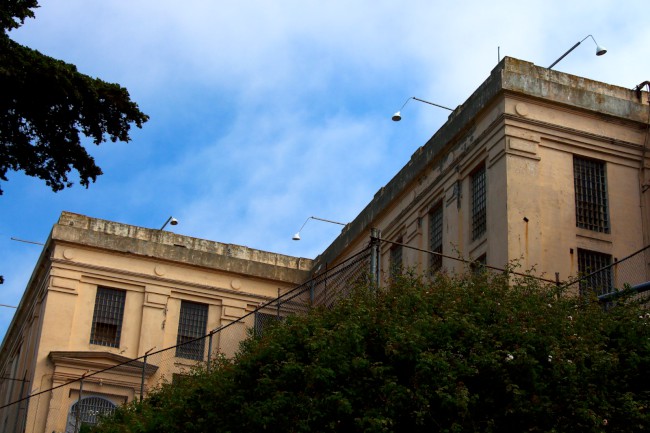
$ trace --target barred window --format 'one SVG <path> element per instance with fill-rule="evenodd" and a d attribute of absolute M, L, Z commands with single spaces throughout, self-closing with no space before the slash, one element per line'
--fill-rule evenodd
<path fill-rule="evenodd" d="M 589 276 L 580 280 L 580 290 L 583 295 L 593 291 L 597 296 L 609 293 L 613 291 L 613 287 L 612 270 L 610 266 L 612 262 L 612 255 L 582 249 L 578 249 L 578 269 L 581 277 Z"/>
<path fill-rule="evenodd" d="M 471 195 L 472 205 L 471 209 L 472 215 L 472 240 L 478 239 L 485 233 L 487 228 L 486 219 L 487 192 L 486 189 L 486 170 L 484 165 L 483 165 L 471 175 Z"/>
<path fill-rule="evenodd" d="M 608 210 L 608 200 L 606 174 L 606 167 L 603 161 L 592 160 L 574 156 L 574 179 L 575 191 L 576 223 L 577 227 L 604 233 L 610 233 L 610 224 Z"/>
<path fill-rule="evenodd" d="M 204 356 L 205 339 L 199 337 L 206 336 L 206 332 L 208 313 L 208 305 L 186 301 L 182 301 L 181 305 L 177 339 L 176 356 L 187 359 L 198 360 L 202 360 Z"/>
<path fill-rule="evenodd" d="M 403 266 L 403 249 L 402 245 L 393 244 L 390 250 L 390 274 L 393 276 L 401 274 Z M 402 243 L 402 237 L 395 242 Z"/>
<path fill-rule="evenodd" d="M 116 410 L 116 405 L 109 400 L 101 397 L 92 396 L 83 398 L 71 406 L 68 416 L 68 420 L 66 429 L 66 433 L 75 433 L 80 431 L 83 425 L 87 425 L 91 426 L 96 425 L 100 417 L 112 414 Z"/>
<path fill-rule="evenodd" d="M 442 203 L 437 204 L 429 214 L 429 249 L 434 253 L 440 253 L 438 254 L 430 254 L 430 266 L 431 272 L 439 271 L 442 267 L 442 256 L 441 256 L 443 249 L 443 208 Z"/>
<path fill-rule="evenodd" d="M 98 287 L 95 302 L 91 333 L 90 343 L 100 345 L 112 347 L 119 347 L 124 310 L 126 291 L 102 287 Z"/>

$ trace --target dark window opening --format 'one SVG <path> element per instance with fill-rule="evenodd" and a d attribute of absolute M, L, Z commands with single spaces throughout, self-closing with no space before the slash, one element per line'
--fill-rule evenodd
<path fill-rule="evenodd" d="M 580 280 L 580 294 L 585 295 L 594 292 L 597 296 L 609 293 L 613 291 L 612 267 L 608 267 L 612 264 L 612 255 L 582 249 L 578 249 L 578 269 L 581 277 L 587 277 Z"/>
<path fill-rule="evenodd" d="M 104 398 L 94 396 L 83 398 L 72 405 L 68 417 L 68 421 L 66 429 L 66 433 L 74 433 L 79 432 L 84 425 L 92 426 L 96 425 L 101 417 L 110 415 L 115 411 L 116 405 Z"/>
<path fill-rule="evenodd" d="M 486 219 L 487 215 L 487 201 L 486 178 L 486 170 L 484 164 L 471 175 L 471 192 L 472 232 L 472 240 L 476 240 L 486 233 L 487 227 Z"/>
<path fill-rule="evenodd" d="M 438 254 L 430 254 L 430 259 L 429 263 L 431 272 L 439 271 L 442 267 L 443 237 L 443 208 L 442 203 L 437 204 L 429 214 L 429 247 L 430 251 Z"/>
<path fill-rule="evenodd" d="M 98 287 L 96 297 L 93 316 L 90 343 L 100 345 L 112 347 L 119 347 L 124 310 L 126 291 L 102 287 Z"/>
<path fill-rule="evenodd" d="M 281 320 L 281 318 L 277 313 L 273 314 L 256 311 L 254 314 L 254 335 L 259 337 L 263 335 L 264 331 L 274 324 Z"/>
<path fill-rule="evenodd" d="M 575 193 L 576 223 L 577 227 L 604 233 L 610 233 L 610 225 L 608 209 L 608 197 L 607 190 L 606 169 L 605 162 L 587 159 L 574 156 L 574 179 Z"/>
<path fill-rule="evenodd" d="M 403 249 L 402 245 L 393 244 L 390 250 L 390 272 L 391 276 L 395 276 L 402 273 L 403 265 Z M 402 243 L 402 237 L 395 242 Z"/>
<path fill-rule="evenodd" d="M 208 305 L 186 301 L 182 301 L 181 305 L 177 339 L 176 356 L 187 359 L 198 360 L 202 360 L 204 356 L 205 344 L 205 338 L 206 332 L 208 313 Z"/>

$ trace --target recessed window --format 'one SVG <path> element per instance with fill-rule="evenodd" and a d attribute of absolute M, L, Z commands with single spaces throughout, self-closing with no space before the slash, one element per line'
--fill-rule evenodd
<path fill-rule="evenodd" d="M 587 277 L 580 280 L 580 288 L 581 294 L 587 294 L 593 291 L 597 296 L 609 293 L 613 291 L 613 287 L 612 270 L 610 266 L 612 262 L 612 256 L 608 254 L 582 249 L 578 249 L 578 269 L 581 277 Z"/>
<path fill-rule="evenodd" d="M 181 306 L 177 339 L 176 356 L 178 357 L 195 360 L 202 360 L 204 356 L 205 339 L 203 338 L 206 334 L 207 321 L 208 315 L 208 305 L 204 304 L 186 301 L 182 301 Z"/>
<path fill-rule="evenodd" d="M 402 238 L 399 238 L 396 242 L 400 244 L 393 244 L 390 250 L 390 272 L 391 276 L 395 276 L 401 274 L 403 267 L 403 248 L 401 244 L 402 242 Z"/>
<path fill-rule="evenodd" d="M 577 227 L 603 233 L 610 233 L 610 225 L 608 209 L 608 201 L 606 171 L 606 167 L 604 161 L 593 160 L 574 156 L 574 175 L 575 195 L 576 223 Z"/>
<path fill-rule="evenodd" d="M 98 287 L 95 302 L 91 333 L 90 343 L 100 345 L 112 347 L 119 347 L 124 310 L 126 291 L 102 287 Z"/>
<path fill-rule="evenodd" d="M 443 208 L 442 203 L 440 203 L 434 207 L 429 214 L 429 250 L 434 254 L 430 254 L 430 268 L 431 272 L 439 271 L 442 267 L 442 256 L 441 256 L 443 249 Z"/>
<path fill-rule="evenodd" d="M 92 426 L 96 425 L 100 418 L 111 414 L 116 410 L 116 405 L 109 400 L 101 397 L 93 396 L 84 398 L 72 405 L 69 412 L 66 433 L 72 433 L 81 431 L 83 425 Z"/>
<path fill-rule="evenodd" d="M 484 164 L 471 175 L 471 206 L 472 228 L 472 240 L 477 240 L 486 233 L 487 226 L 486 221 L 487 211 L 486 213 L 487 201 L 486 178 L 486 170 Z"/>

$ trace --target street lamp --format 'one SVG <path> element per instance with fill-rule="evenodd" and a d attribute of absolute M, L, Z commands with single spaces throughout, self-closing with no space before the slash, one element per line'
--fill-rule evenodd
<path fill-rule="evenodd" d="M 595 40 L 595 38 L 591 35 L 587 35 L 585 38 L 578 42 L 574 45 L 560 57 L 547 68 L 551 69 L 559 62 L 577 47 L 585 40 L 590 37 L 594 42 L 596 46 L 596 56 L 600 56 L 604 55 L 607 51 L 604 47 L 600 46 Z"/>
<path fill-rule="evenodd" d="M 293 240 L 297 241 L 301 240 L 300 233 L 310 219 L 326 222 L 339 225 L 346 226 L 347 224 L 334 221 L 316 217 L 314 216 L 309 216 L 303 224 L 300 229 L 292 238 Z"/>
<path fill-rule="evenodd" d="M 178 224 L 178 220 L 172 216 L 170 216 L 163 225 L 160 229 L 161 231 L 169 224 L 173 226 L 177 225 Z"/>
<path fill-rule="evenodd" d="M 415 97 L 409 97 L 402 106 L 399 111 L 398 111 L 392 116 L 392 120 L 397 122 L 401 120 L 401 111 L 411 99 L 428 104 L 434 106 L 445 109 L 450 111 L 454 111 L 453 109 L 448 107 L 444 106 Z"/>

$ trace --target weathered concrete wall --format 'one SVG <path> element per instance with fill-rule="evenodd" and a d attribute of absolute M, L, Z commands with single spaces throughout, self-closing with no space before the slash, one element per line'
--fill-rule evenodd
<path fill-rule="evenodd" d="M 252 276 L 300 284 L 308 277 L 312 264 L 310 259 L 300 258 L 248 248 L 248 247 L 211 241 L 179 235 L 171 232 L 144 228 L 84 216 L 67 212 L 63 212 L 52 232 L 52 238 L 56 240 L 123 253 L 138 255 L 178 263 Z"/>
<path fill-rule="evenodd" d="M 502 266 L 511 260 L 521 260 L 526 268 L 534 266 L 551 279 L 557 271 L 563 279 L 577 273 L 575 257 L 568 255 L 572 249 L 612 245 L 604 250 L 619 258 L 622 251 L 630 252 L 643 245 L 642 237 L 648 238 L 648 215 L 639 208 L 643 200 L 648 201 L 639 188 L 639 168 L 650 163 L 643 147 L 648 128 L 648 94 L 644 92 L 641 101 L 634 91 L 543 68 L 517 59 L 505 58 L 478 89 L 450 115 L 448 120 L 423 147 L 416 149 L 410 160 L 372 200 L 346 229 L 315 261 L 315 267 L 336 263 L 362 247 L 368 240 L 371 227 L 381 228 L 383 238 L 391 240 L 404 239 L 408 245 L 426 249 L 428 229 L 426 215 L 433 204 L 444 200 L 444 233 L 445 253 L 475 258 L 486 252 L 490 264 Z M 579 233 L 575 226 L 572 159 L 574 154 L 606 161 L 608 169 L 610 208 L 613 230 L 605 241 L 590 233 Z M 486 163 L 488 182 L 488 238 L 474 242 L 469 239 L 470 220 L 469 173 L 481 161 Z M 405 264 L 420 269 L 428 258 L 411 250 L 405 256 Z M 445 267 L 454 268 L 455 264 L 447 262 Z M 386 256 L 389 245 L 382 250 Z"/>
<path fill-rule="evenodd" d="M 183 236 L 166 231 L 148 229 L 64 212 L 52 231 L 5 339 L 0 357 L 0 368 L 4 372 L 13 358 L 18 372 L 29 372 L 23 395 L 64 383 L 71 377 L 80 377 L 89 367 L 88 354 L 107 357 L 137 358 L 153 348 L 158 350 L 176 345 L 181 304 L 184 300 L 208 305 L 206 332 L 237 320 L 260 305 L 308 279 L 312 265 L 311 260 Z M 98 286 L 125 291 L 124 315 L 118 347 L 90 344 L 90 336 Z M 64 428 L 67 412 L 78 397 L 78 383 L 63 391 L 44 394 L 28 406 L 27 431 L 36 432 Z M 111 399 L 132 399 L 139 391 L 139 379 L 127 380 L 109 374 L 91 380 L 85 386 L 86 392 L 102 394 L 111 391 Z M 176 358 L 173 350 L 165 353 L 171 360 L 160 367 L 147 381 L 148 387 L 184 366 L 192 366 L 194 362 Z M 241 332 L 228 338 L 216 338 L 214 349 L 233 354 L 240 339 L 246 335 L 246 326 L 242 326 Z M 51 353 L 80 353 L 77 357 L 53 360 Z M 8 401 L 15 401 L 20 393 L 12 389 Z"/>

